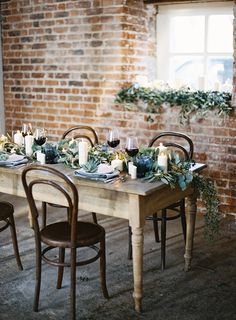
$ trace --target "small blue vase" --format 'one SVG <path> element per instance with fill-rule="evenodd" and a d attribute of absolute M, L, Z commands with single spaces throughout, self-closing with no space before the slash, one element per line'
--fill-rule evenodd
<path fill-rule="evenodd" d="M 137 177 L 140 178 L 144 177 L 146 173 L 150 171 L 152 168 L 153 163 L 153 159 L 147 156 L 141 156 L 138 158 L 136 158 L 136 160 L 134 164 L 137 166 Z"/>
<path fill-rule="evenodd" d="M 58 153 L 55 145 L 49 144 L 51 143 L 47 143 L 43 146 L 44 154 L 45 152 L 46 163 L 48 164 L 52 164 L 57 163 L 58 157 Z"/>

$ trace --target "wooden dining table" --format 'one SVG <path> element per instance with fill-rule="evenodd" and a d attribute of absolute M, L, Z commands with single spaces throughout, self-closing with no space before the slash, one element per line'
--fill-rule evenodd
<path fill-rule="evenodd" d="M 132 230 L 133 264 L 133 272 L 134 286 L 133 295 L 136 312 L 141 312 L 142 307 L 143 285 L 143 253 L 144 231 L 145 217 L 154 213 L 186 197 L 187 208 L 186 212 L 187 228 L 186 242 L 184 258 L 186 271 L 190 269 L 192 254 L 198 193 L 190 184 L 187 189 L 182 190 L 178 187 L 172 189 L 161 181 L 152 183 L 144 182 L 139 179 L 133 180 L 129 178 L 124 182 L 120 180 L 110 183 L 106 183 L 87 180 L 77 178 L 74 174 L 74 170 L 62 164 L 51 165 L 67 175 L 72 179 L 78 190 L 79 194 L 79 209 L 90 211 L 96 213 L 128 220 Z M 5 167 L 0 167 L 0 192 L 17 196 L 25 197 L 25 193 L 21 181 L 21 174 L 24 167 L 15 167 L 11 168 Z M 46 190 L 46 185 L 44 188 L 40 189 L 35 192 L 35 198 L 38 200 L 62 205 L 66 204 L 63 198 L 58 196 L 51 190 Z M 204 164 L 195 164 L 192 171 L 200 171 L 207 166 Z M 37 178 L 41 172 L 37 172 Z"/>

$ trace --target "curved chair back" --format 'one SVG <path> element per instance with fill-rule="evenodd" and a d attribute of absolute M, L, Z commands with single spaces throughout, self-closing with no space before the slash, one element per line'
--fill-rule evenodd
<path fill-rule="evenodd" d="M 168 147 L 173 147 L 181 150 L 185 156 L 186 160 L 191 160 L 193 157 L 194 148 L 193 143 L 190 137 L 182 133 L 177 132 L 167 131 L 168 132 L 163 132 L 153 137 L 149 144 L 149 148 L 153 146 L 155 142 L 163 142 L 163 146 L 164 145 Z M 165 137 L 169 137 L 170 141 L 166 141 Z M 187 141 L 187 145 L 186 147 L 186 143 Z"/>
<path fill-rule="evenodd" d="M 61 172 L 54 168 L 43 165 L 37 165 L 39 164 L 27 166 L 22 173 L 22 181 L 23 185 L 27 198 L 30 207 L 32 218 L 34 230 L 36 234 L 39 229 L 38 217 L 39 215 L 34 196 L 34 187 L 41 185 L 42 186 L 50 186 L 50 188 L 56 189 L 66 200 L 69 211 L 69 216 L 68 218 L 71 225 L 71 245 L 76 244 L 77 228 L 78 204 L 79 199 L 78 192 L 74 184 L 71 179 Z"/>
<path fill-rule="evenodd" d="M 96 132 L 93 128 L 89 126 L 88 126 L 79 125 L 75 126 L 66 130 L 62 136 L 62 139 L 64 139 L 68 137 L 70 134 L 74 139 L 78 139 L 82 138 L 85 139 L 89 142 L 92 147 L 97 144 L 98 144 L 98 137 Z"/>

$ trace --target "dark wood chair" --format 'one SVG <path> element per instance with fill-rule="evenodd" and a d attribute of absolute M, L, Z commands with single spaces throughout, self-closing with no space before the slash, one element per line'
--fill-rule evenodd
<path fill-rule="evenodd" d="M 71 179 L 57 170 L 51 167 L 39 165 L 26 166 L 22 173 L 22 181 L 23 185 L 31 211 L 32 217 L 33 228 L 35 236 L 36 252 L 36 281 L 34 303 L 33 311 L 38 311 L 39 300 L 41 280 L 41 276 L 42 260 L 49 264 L 58 267 L 57 289 L 60 289 L 62 284 L 64 267 L 71 267 L 70 291 L 71 301 L 71 315 L 70 319 L 76 320 L 76 266 L 86 265 L 100 258 L 100 277 L 103 294 L 105 298 L 109 298 L 106 283 L 105 241 L 105 229 L 99 225 L 89 222 L 77 221 L 78 213 L 79 194 Z M 39 213 L 35 201 L 34 194 L 34 190 L 40 188 L 45 188 L 45 186 L 56 196 L 64 197 L 69 213 L 68 217 L 65 212 L 66 219 L 63 221 L 57 219 L 53 222 L 41 228 L 38 222 Z M 85 260 L 81 261 L 77 261 L 77 250 L 83 247 L 95 250 L 95 255 L 91 256 Z M 70 256 L 69 261 L 65 261 L 65 249 L 70 250 Z M 58 250 L 58 254 L 52 250 Z M 51 254 L 48 252 L 54 252 L 55 254 Z"/>
<path fill-rule="evenodd" d="M 166 263 L 166 225 L 167 221 L 174 220 L 178 218 L 181 218 L 182 227 L 183 231 L 184 239 L 186 242 L 186 226 L 185 205 L 185 201 L 184 197 L 181 201 L 172 204 L 166 208 L 162 209 L 160 218 L 155 212 L 152 216 L 146 217 L 146 220 L 150 220 L 153 221 L 154 233 L 156 242 L 159 242 L 158 221 L 162 222 L 161 223 L 161 269 L 164 270 Z M 164 146 L 170 147 L 180 153 L 183 159 L 187 160 L 191 160 L 193 156 L 194 147 L 191 139 L 187 135 L 177 132 L 163 132 L 157 135 L 149 142 L 149 147 L 151 147 L 157 142 L 163 142 Z M 132 237 L 131 227 L 129 227 L 129 235 L 128 258 L 132 260 L 132 250 L 131 235 Z M 172 214 L 170 215 L 168 214 L 169 210 L 178 213 L 174 215 Z"/>
<path fill-rule="evenodd" d="M 2 201 L 0 203 L 0 222 L 3 222 L 3 225 L 0 226 L 0 232 L 10 227 L 11 234 L 14 252 L 16 259 L 18 267 L 20 270 L 24 270 L 23 269 L 19 253 L 18 246 L 16 231 L 14 217 L 14 208 L 12 204 L 8 202 Z"/>
<path fill-rule="evenodd" d="M 62 136 L 62 139 L 64 139 L 72 137 L 76 140 L 76 139 L 80 139 L 82 138 L 87 140 L 88 142 L 92 147 L 98 144 L 98 137 L 96 131 L 92 128 L 88 126 L 81 125 L 77 125 L 77 126 L 72 127 L 65 131 Z M 46 226 L 47 212 L 47 205 L 57 207 L 63 208 L 63 206 L 61 206 L 51 203 L 42 202 L 42 226 Z M 94 223 L 97 223 L 97 218 L 96 213 L 92 212 L 92 215 Z M 68 210 L 69 209 L 64 207 L 64 208 Z"/>

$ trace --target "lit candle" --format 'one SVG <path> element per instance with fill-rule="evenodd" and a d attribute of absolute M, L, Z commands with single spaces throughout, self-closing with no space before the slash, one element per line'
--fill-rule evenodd
<path fill-rule="evenodd" d="M 27 156 L 31 156 L 33 152 L 32 148 L 34 141 L 34 137 L 28 133 L 25 137 L 24 139 L 25 141 L 25 152 Z"/>
<path fill-rule="evenodd" d="M 112 160 L 111 162 L 111 166 L 115 169 L 119 170 L 120 172 L 123 171 L 123 161 L 118 158 L 118 155 L 116 155 L 116 159 Z"/>
<path fill-rule="evenodd" d="M 18 130 L 17 131 L 14 135 L 13 139 L 15 144 L 19 144 L 17 145 L 22 146 L 24 142 L 24 139 L 21 132 Z"/>
<path fill-rule="evenodd" d="M 80 166 L 86 164 L 88 160 L 88 144 L 87 142 L 82 140 L 82 141 L 79 142 L 79 164 Z"/>
<path fill-rule="evenodd" d="M 159 149 L 159 153 L 157 161 L 158 165 L 163 172 L 166 173 L 167 173 L 168 169 L 168 162 L 167 151 L 167 147 L 163 146 L 162 142 L 161 144 L 160 142 Z"/>
<path fill-rule="evenodd" d="M 75 141 L 73 137 L 72 138 L 69 142 L 69 145 L 72 145 L 74 142 Z"/>

